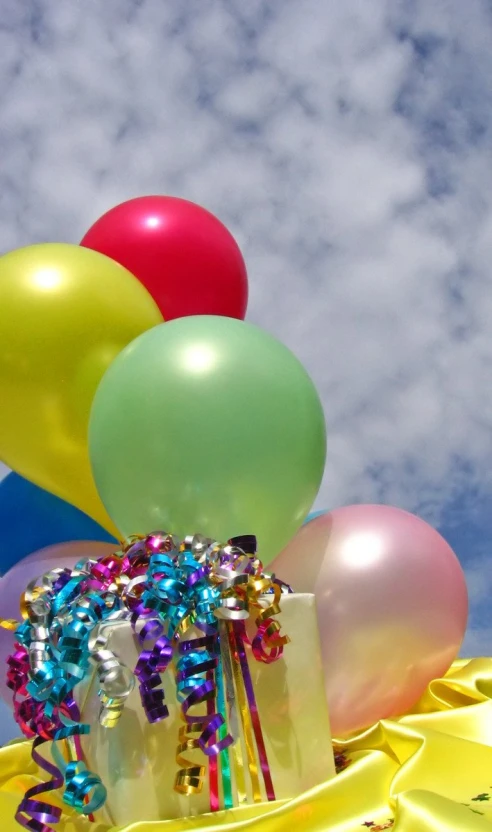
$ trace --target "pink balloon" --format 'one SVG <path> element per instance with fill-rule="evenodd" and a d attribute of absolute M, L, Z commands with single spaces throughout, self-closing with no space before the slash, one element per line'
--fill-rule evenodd
<path fill-rule="evenodd" d="M 303 527 L 269 567 L 297 592 L 312 592 L 316 594 L 326 685 L 333 735 L 340 738 L 367 727 L 380 719 L 401 714 L 414 705 L 432 679 L 441 677 L 449 668 L 458 653 L 467 625 L 468 597 L 464 574 L 457 558 L 445 540 L 426 522 L 400 509 L 381 505 L 354 505 L 338 509 L 314 519 Z"/>
<path fill-rule="evenodd" d="M 90 557 L 95 559 L 109 555 L 115 551 L 115 544 L 90 541 L 78 541 L 59 544 L 42 549 L 33 553 L 16 564 L 0 579 L 0 617 L 4 619 L 11 619 L 20 620 L 20 599 L 27 586 L 32 580 L 57 567 L 64 567 L 73 568 L 78 561 L 85 557 Z M 7 658 L 13 652 L 14 636 L 12 632 L 0 628 L 0 697 L 11 706 L 12 702 L 12 691 L 6 686 Z"/>

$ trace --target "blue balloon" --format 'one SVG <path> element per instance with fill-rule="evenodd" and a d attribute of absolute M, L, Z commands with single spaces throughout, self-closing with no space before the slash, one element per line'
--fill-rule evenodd
<path fill-rule="evenodd" d="M 0 483 L 0 576 L 20 560 L 33 552 L 45 547 L 69 541 L 88 540 L 107 542 L 115 542 L 114 538 L 96 522 L 78 509 L 26 480 L 15 473 L 9 473 Z"/>
<path fill-rule="evenodd" d="M 318 517 L 327 513 L 328 513 L 328 510 L 320 510 L 311 513 L 308 515 L 303 525 L 305 525 L 312 520 Z"/>

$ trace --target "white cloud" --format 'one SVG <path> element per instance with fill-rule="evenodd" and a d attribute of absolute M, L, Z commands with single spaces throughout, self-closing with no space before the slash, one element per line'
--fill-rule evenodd
<path fill-rule="evenodd" d="M 135 195 L 158 192 L 176 193 L 204 204 L 232 228 L 245 253 L 251 280 L 250 318 L 276 334 L 292 348 L 312 373 L 325 405 L 329 439 L 326 475 L 317 505 L 329 507 L 354 500 L 391 502 L 438 520 L 443 507 L 464 488 L 490 489 L 492 454 L 492 295 L 491 291 L 492 189 L 491 126 L 492 16 L 483 0 L 424 2 L 286 0 L 282 3 L 194 0 L 53 4 L 17 4 L 6 11 L 0 36 L 1 120 L 0 218 L 3 250 L 41 240 L 78 240 L 94 219 L 113 204 Z"/>
<path fill-rule="evenodd" d="M 478 627 L 469 627 L 462 646 L 460 654 L 464 657 L 474 657 L 481 656 L 486 657 L 490 656 L 492 640 L 492 627 L 476 626 Z"/>

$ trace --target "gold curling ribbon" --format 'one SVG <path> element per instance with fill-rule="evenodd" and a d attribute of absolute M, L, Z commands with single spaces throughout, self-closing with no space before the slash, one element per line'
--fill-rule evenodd
<path fill-rule="evenodd" d="M 178 792 L 187 796 L 197 794 L 201 791 L 206 772 L 206 766 L 193 762 L 183 755 L 197 750 L 202 754 L 198 741 L 199 737 L 204 729 L 206 724 L 205 718 L 203 722 L 181 725 L 179 731 L 179 742 L 176 753 L 176 762 L 179 768 L 176 775 L 174 789 Z M 198 736 L 191 736 L 196 733 Z"/>
<path fill-rule="evenodd" d="M 2 619 L 0 622 L 0 628 L 13 632 L 15 632 L 20 625 L 18 621 L 11 619 Z"/>
<path fill-rule="evenodd" d="M 249 601 L 250 605 L 255 608 L 258 612 L 255 618 L 255 623 L 258 629 L 264 621 L 281 613 L 280 603 L 280 598 L 282 593 L 279 585 L 275 583 L 269 578 L 263 578 L 253 582 L 253 587 Z M 280 635 L 281 625 L 277 620 L 272 620 L 264 633 L 263 638 L 266 647 L 274 649 L 287 645 L 290 641 L 289 637 L 285 635 Z M 264 598 L 269 604 L 264 608 L 260 602 L 260 598 Z M 269 589 L 273 589 L 273 595 L 265 593 Z"/>

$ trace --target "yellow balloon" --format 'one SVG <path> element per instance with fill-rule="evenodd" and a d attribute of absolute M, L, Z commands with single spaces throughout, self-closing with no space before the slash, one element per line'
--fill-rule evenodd
<path fill-rule="evenodd" d="M 80 508 L 112 532 L 117 533 L 99 498 L 93 479 L 88 455 L 87 436 L 89 413 L 96 388 L 107 367 L 121 350 L 141 333 L 163 321 L 161 313 L 148 292 L 132 274 L 110 258 L 89 249 L 75 245 L 49 243 L 18 249 L 0 257 L 0 459 L 22 476 Z"/>

